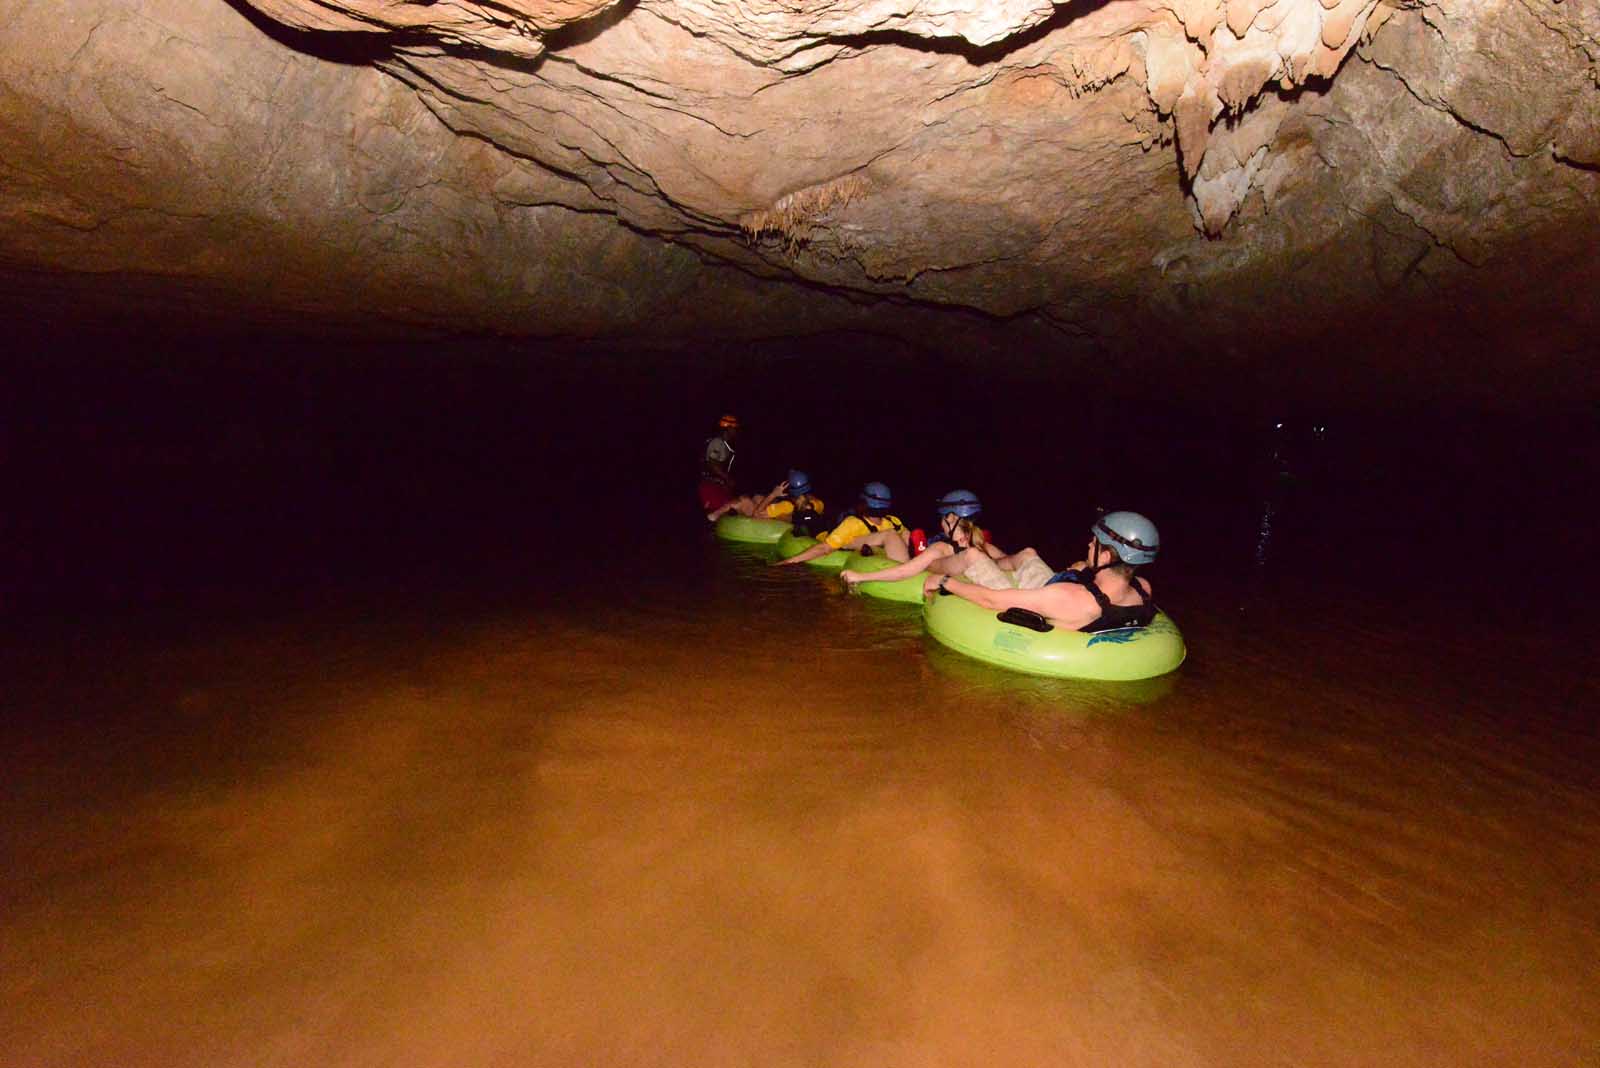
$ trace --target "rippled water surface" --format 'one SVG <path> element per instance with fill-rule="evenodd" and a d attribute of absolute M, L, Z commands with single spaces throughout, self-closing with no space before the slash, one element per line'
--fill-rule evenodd
<path fill-rule="evenodd" d="M 648 446 L 557 479 L 542 465 L 447 464 L 420 447 L 322 472 L 314 501 L 261 487 L 295 482 L 276 461 L 240 482 L 187 472 L 171 496 L 246 510 L 245 521 L 173 517 L 176 504 L 112 513 L 145 521 L 148 567 L 128 567 L 105 540 L 31 516 L 12 524 L 33 570 L 12 566 L 15 614 L 5 652 L 0 1062 L 10 1065 L 1591 1065 L 1600 1063 L 1600 802 L 1592 626 L 1576 606 L 1586 591 L 1515 582 L 1517 536 L 1457 478 L 1302 469 L 1297 483 L 1217 461 L 1232 445 L 1199 435 L 1133 459 L 1174 550 L 1151 574 L 1191 647 L 1179 674 L 1142 684 L 1086 684 L 1008 676 L 925 640 L 915 608 L 850 597 L 808 569 L 769 571 L 758 554 L 716 544 L 697 525 L 677 458 L 649 434 L 699 430 L 688 418 L 602 431 Z M 1042 470 L 933 449 L 961 471 L 947 478 L 915 466 L 925 436 L 886 460 L 920 499 L 958 478 L 994 498 L 996 536 L 1063 556 L 1093 505 Z M 1433 565 L 1411 574 L 1386 561 L 1431 515 Z M 541 457 L 583 457 L 581 418 L 529 447 Z M 643 407 L 648 381 L 609 403 Z M 153 546 L 191 537 L 192 555 Z"/>

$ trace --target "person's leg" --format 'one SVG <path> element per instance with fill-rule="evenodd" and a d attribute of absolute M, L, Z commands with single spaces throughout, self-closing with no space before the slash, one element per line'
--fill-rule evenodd
<path fill-rule="evenodd" d="M 910 559 L 910 554 L 904 536 L 893 530 L 885 530 L 872 533 L 859 541 L 858 548 L 871 547 L 875 550 L 881 550 L 882 554 L 900 564 Z"/>
<path fill-rule="evenodd" d="M 732 497 L 730 488 L 718 482 L 703 479 L 699 484 L 698 495 L 702 510 L 709 513 L 721 508 L 729 502 Z"/>
<path fill-rule="evenodd" d="M 1020 589 L 1037 589 L 1045 586 L 1054 575 L 1054 571 L 1032 548 L 1028 548 L 1006 559 L 1014 564 L 1011 570 L 1016 587 Z"/>
<path fill-rule="evenodd" d="M 965 580 L 989 589 L 1006 590 L 1015 588 L 1011 572 L 1003 570 L 985 554 L 975 551 L 970 551 L 959 555 L 966 560 L 961 575 Z"/>
<path fill-rule="evenodd" d="M 714 521 L 725 514 L 732 513 L 745 517 L 751 517 L 755 514 L 756 506 L 759 502 L 757 498 L 749 496 L 742 496 L 731 499 L 713 512 L 708 513 L 708 520 Z"/>
<path fill-rule="evenodd" d="M 1040 559 L 1035 549 L 1031 547 L 1026 547 L 1014 553 L 1001 557 L 997 562 L 998 566 L 1004 570 L 1015 572 L 1027 562 Z"/>

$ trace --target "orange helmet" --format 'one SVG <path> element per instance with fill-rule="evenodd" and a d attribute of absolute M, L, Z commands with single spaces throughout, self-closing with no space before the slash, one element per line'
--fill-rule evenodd
<path fill-rule="evenodd" d="M 740 425 L 737 417 L 733 415 L 729 414 L 721 417 L 718 422 L 718 429 L 738 429 Z"/>

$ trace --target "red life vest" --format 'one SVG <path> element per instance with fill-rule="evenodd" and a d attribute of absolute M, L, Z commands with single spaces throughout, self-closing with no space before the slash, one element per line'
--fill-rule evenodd
<path fill-rule="evenodd" d="M 927 550 L 928 546 L 932 543 L 925 531 L 921 528 L 916 528 L 909 532 L 909 547 L 913 555 L 919 555 Z M 993 539 L 989 529 L 981 528 L 985 541 L 992 543 Z M 935 540 L 949 541 L 949 539 L 939 535 Z"/>

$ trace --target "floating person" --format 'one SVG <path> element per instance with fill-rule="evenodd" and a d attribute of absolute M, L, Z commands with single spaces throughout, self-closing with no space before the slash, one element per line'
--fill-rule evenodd
<path fill-rule="evenodd" d="M 994 562 L 974 554 L 963 581 L 951 583 L 949 576 L 929 575 L 925 583 L 925 592 L 957 596 L 997 612 L 1015 608 L 1035 613 L 1061 629 L 1092 632 L 1148 625 L 1157 612 L 1150 583 L 1135 576 L 1136 569 L 1155 560 L 1159 550 L 1159 534 L 1153 522 L 1137 512 L 1117 511 L 1102 515 L 1091 527 L 1086 557 L 1071 569 L 1051 573 L 1030 547 L 1015 555 L 1031 557 L 1025 566 L 1014 569 L 1008 576 L 996 566 L 1001 581 L 1013 580 L 1009 588 L 994 588 L 987 582 L 978 581 L 979 575 L 995 581 L 994 575 L 983 575 Z"/>
<path fill-rule="evenodd" d="M 727 414 L 718 419 L 717 433 L 707 439 L 703 448 L 698 498 L 703 511 L 711 512 L 728 503 L 733 496 L 733 479 L 731 470 L 735 457 L 735 445 L 740 427 L 739 421 L 735 415 Z"/>
<path fill-rule="evenodd" d="M 987 535 L 975 520 L 982 510 L 981 502 L 975 493 L 968 490 L 954 490 L 940 498 L 936 505 L 938 532 L 912 556 L 907 538 L 892 530 L 879 532 L 861 540 L 860 545 L 881 548 L 885 555 L 899 562 L 894 567 L 872 572 L 863 572 L 847 569 L 841 572 L 841 579 L 852 589 L 863 583 L 893 582 L 926 572 L 949 576 L 963 575 L 977 555 L 985 556 L 999 564 L 1007 559 L 1006 554 L 988 540 Z M 1004 588 L 1013 588 L 1007 580 Z"/>
<path fill-rule="evenodd" d="M 805 472 L 791 468 L 785 479 L 776 484 L 767 494 L 760 496 L 750 495 L 735 497 L 716 509 L 707 513 L 707 520 L 713 522 L 729 513 L 751 518 L 783 519 L 793 517 L 797 524 L 809 523 L 813 517 L 821 515 L 825 508 L 824 501 L 813 493 L 811 480 Z"/>
<path fill-rule="evenodd" d="M 816 544 L 795 555 L 774 562 L 772 566 L 782 566 L 804 563 L 821 558 L 839 550 L 852 549 L 874 534 L 891 531 L 903 538 L 907 529 L 899 518 L 889 513 L 892 503 L 892 493 L 884 483 L 875 481 L 868 483 L 861 489 L 857 509 L 843 513 L 832 529 L 816 536 Z"/>

